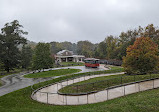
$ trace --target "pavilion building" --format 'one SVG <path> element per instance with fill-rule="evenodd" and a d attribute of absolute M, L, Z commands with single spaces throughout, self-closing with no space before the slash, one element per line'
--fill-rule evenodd
<path fill-rule="evenodd" d="M 63 51 L 59 51 L 55 56 L 55 61 L 58 62 L 83 62 L 83 61 L 85 57 L 86 56 L 80 55 L 75 55 L 74 56 L 73 51 L 65 50 L 61 50 Z"/>

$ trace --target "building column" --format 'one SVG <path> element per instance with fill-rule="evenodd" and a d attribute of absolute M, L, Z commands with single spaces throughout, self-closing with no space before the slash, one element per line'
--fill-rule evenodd
<path fill-rule="evenodd" d="M 61 58 L 59 58 L 59 62 L 62 62 Z"/>
<path fill-rule="evenodd" d="M 66 62 L 68 62 L 67 56 L 66 58 Z"/>
<path fill-rule="evenodd" d="M 73 56 L 73 62 L 75 62 L 75 58 Z"/>

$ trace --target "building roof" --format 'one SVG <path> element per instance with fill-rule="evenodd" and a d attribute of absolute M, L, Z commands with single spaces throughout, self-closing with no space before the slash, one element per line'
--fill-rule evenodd
<path fill-rule="evenodd" d="M 73 51 L 65 50 L 61 50 L 63 51 L 59 51 L 56 56 L 55 54 L 55 57 L 77 57 L 84 58 L 86 56 L 82 55 L 73 55 Z M 68 55 L 64 54 L 66 55 L 62 55 L 66 52 L 70 52 L 69 53 Z"/>
<path fill-rule="evenodd" d="M 66 52 L 66 51 L 71 53 L 73 56 L 73 51 L 66 50 L 62 50 L 62 51 L 57 52 L 57 55 L 61 55 L 62 53 Z"/>

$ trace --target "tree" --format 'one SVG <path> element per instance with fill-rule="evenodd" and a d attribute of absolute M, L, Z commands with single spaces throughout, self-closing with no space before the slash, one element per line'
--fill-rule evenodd
<path fill-rule="evenodd" d="M 142 73 L 152 71 L 158 68 L 159 58 L 157 55 L 158 51 L 158 47 L 157 44 L 156 44 L 148 37 L 139 37 L 141 38 L 137 38 L 133 45 L 130 45 L 127 49 L 127 53 L 126 57 L 123 57 L 123 65 L 122 65 L 125 69 L 127 73 Z"/>
<path fill-rule="evenodd" d="M 4 28 L 1 29 L 2 33 L 0 35 L 0 56 L 1 60 L 4 65 L 5 70 L 8 72 L 11 70 L 13 70 L 16 66 L 17 68 L 20 62 L 20 52 L 18 48 L 18 45 L 23 44 L 27 43 L 26 42 L 26 39 L 22 36 L 29 33 L 25 32 L 22 30 L 21 29 L 23 26 L 19 24 L 20 23 L 16 20 L 14 20 L 14 21 L 10 23 L 6 23 L 4 27 Z"/>
<path fill-rule="evenodd" d="M 55 54 L 61 50 L 63 50 L 61 44 L 58 42 L 54 42 L 56 41 L 50 43 L 51 45 L 51 53 L 54 54 Z"/>
<path fill-rule="evenodd" d="M 118 39 L 113 37 L 111 34 L 110 36 L 108 36 L 105 40 L 107 46 L 106 49 L 107 54 L 106 57 L 108 59 L 113 59 L 117 56 L 114 55 L 114 51 L 116 51 L 116 49 L 118 46 Z"/>
<path fill-rule="evenodd" d="M 3 64 L 0 59 L 0 72 L 2 70 L 4 65 Z"/>
<path fill-rule="evenodd" d="M 33 58 L 33 68 L 36 69 L 40 69 L 38 70 L 45 69 L 51 67 L 52 67 L 53 62 L 51 57 L 50 48 L 50 44 L 46 43 L 38 43 L 38 44 L 35 49 L 34 51 Z"/>
<path fill-rule="evenodd" d="M 71 43 L 71 42 L 66 41 L 64 42 L 50 42 L 51 46 L 51 54 L 55 54 L 61 50 L 65 50 L 63 49 L 73 51 L 74 53 L 78 53 L 76 52 L 77 48 L 75 47 L 77 47 L 75 43 Z"/>
<path fill-rule="evenodd" d="M 85 55 L 87 57 L 92 57 L 93 55 L 94 50 L 95 48 L 94 44 L 88 41 L 78 41 L 77 46 L 77 53 L 83 55 Z"/>
<path fill-rule="evenodd" d="M 155 28 L 153 24 L 148 24 L 150 25 L 146 26 L 141 34 L 141 36 L 148 37 L 150 37 L 157 45 L 158 43 L 158 48 L 159 46 L 159 30 L 156 26 Z"/>
<path fill-rule="evenodd" d="M 103 41 L 98 44 L 97 45 L 97 46 L 94 51 L 94 57 L 101 58 L 102 59 L 106 58 L 107 54 L 107 47 L 106 42 Z"/>
<path fill-rule="evenodd" d="M 65 41 L 66 42 L 62 42 L 60 43 L 63 49 L 69 50 L 72 51 L 77 48 L 73 48 L 73 44 L 71 42 Z"/>
<path fill-rule="evenodd" d="M 21 64 L 22 68 L 23 68 L 27 69 L 30 65 L 31 67 L 32 53 L 33 52 L 30 46 L 24 46 L 22 47 L 21 56 Z"/>
<path fill-rule="evenodd" d="M 117 50 L 116 51 L 115 56 L 116 54 L 116 59 L 122 60 L 122 57 L 125 56 L 126 56 L 126 50 L 128 46 L 133 45 L 137 37 L 139 37 L 139 34 L 141 29 L 140 26 L 138 30 L 134 29 L 136 30 L 129 30 L 126 32 L 121 32 L 121 34 L 119 36 L 119 41 L 118 39 L 119 43 L 119 46 Z"/>

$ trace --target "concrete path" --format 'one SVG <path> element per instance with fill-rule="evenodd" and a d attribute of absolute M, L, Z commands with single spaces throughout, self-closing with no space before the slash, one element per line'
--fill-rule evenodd
<path fill-rule="evenodd" d="M 111 75 L 115 75 L 122 74 L 124 73 L 117 73 L 113 74 L 107 74 L 97 75 L 82 77 L 72 80 L 70 80 L 55 84 L 38 90 L 33 93 L 32 96 L 33 99 L 38 101 L 39 102 L 50 104 L 59 105 L 78 105 L 96 103 L 101 102 L 112 99 L 116 98 L 130 94 L 134 93 L 151 89 L 158 88 L 159 88 L 159 79 L 155 79 L 147 81 L 141 82 L 137 82 L 132 84 L 119 86 L 117 87 L 108 89 L 94 93 L 91 94 L 74 96 L 66 95 L 62 95 L 58 94 L 58 90 L 68 85 L 92 78 L 106 76 Z"/>
<path fill-rule="evenodd" d="M 71 96 L 62 95 L 58 94 L 58 90 L 59 90 L 64 87 L 72 84 L 75 83 L 86 80 L 97 77 L 107 76 L 111 75 L 115 75 L 124 74 L 124 72 L 120 73 L 118 73 L 106 74 L 96 75 L 86 76 L 74 79 L 73 79 L 59 83 L 46 87 L 35 92 L 32 97 L 33 99 L 43 103 L 46 103 L 58 105 L 78 105 L 91 103 L 95 103 L 107 100 L 107 93 L 106 91 L 102 91 L 92 94 L 87 95 Z"/>
<path fill-rule="evenodd" d="M 0 79 L 5 83 L 4 85 L 0 87 L 0 96 L 1 96 L 14 91 L 20 89 L 24 88 L 37 83 L 53 79 L 60 77 L 63 77 L 61 76 L 57 76 L 46 78 L 24 78 L 23 76 L 29 73 L 18 73 L 20 74 L 15 74 L 6 76 Z M 103 70 L 107 70 L 107 68 L 104 68 L 103 65 L 98 68 L 87 68 L 83 66 L 78 66 L 66 67 L 56 68 L 52 68 L 52 70 L 63 69 L 72 68 L 76 69 L 80 69 L 83 70 L 79 72 L 81 73 L 86 72 L 90 72 Z M 51 69 L 46 69 L 43 71 L 47 71 Z M 30 73 L 32 73 L 31 71 Z"/>

